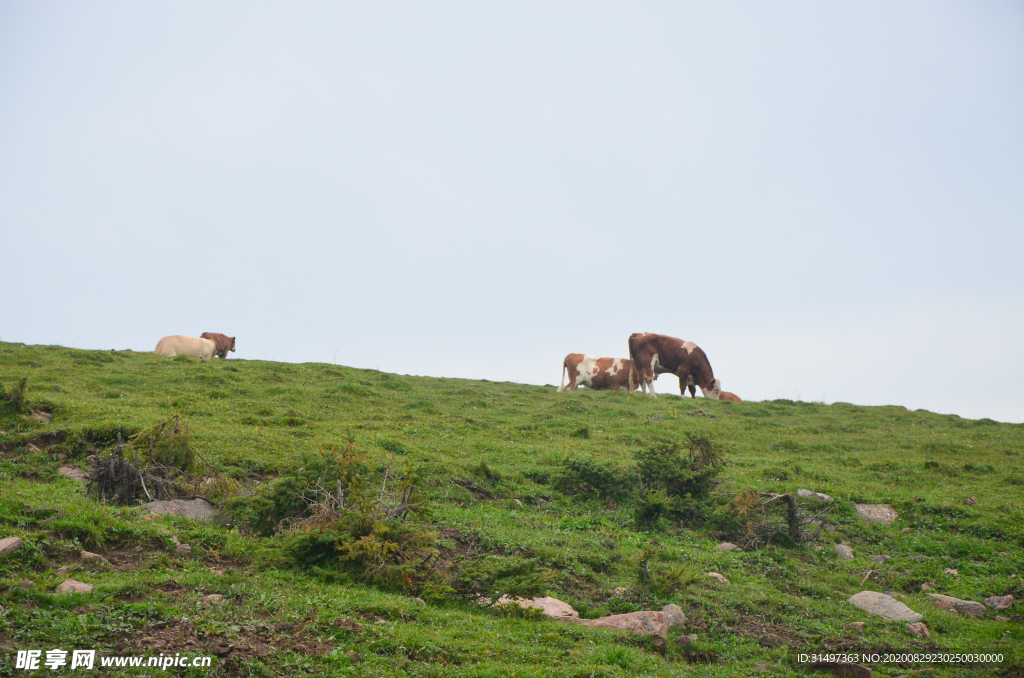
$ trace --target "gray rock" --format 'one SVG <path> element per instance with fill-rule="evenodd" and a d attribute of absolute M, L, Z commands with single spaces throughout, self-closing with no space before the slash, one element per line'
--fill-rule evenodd
<path fill-rule="evenodd" d="M 805 489 L 798 489 L 797 495 L 802 498 L 815 500 L 820 502 L 829 503 L 834 502 L 834 498 L 829 495 Z"/>
<path fill-rule="evenodd" d="M 154 501 L 143 505 L 152 513 L 157 514 L 181 516 L 192 520 L 203 521 L 209 520 L 215 517 L 216 513 L 215 507 L 204 499 L 197 498 L 189 500 L 175 499 L 163 501 Z"/>
<path fill-rule="evenodd" d="M 551 618 L 556 619 L 574 620 L 579 618 L 579 614 L 569 604 L 551 597 L 542 597 L 531 599 L 522 599 L 524 598 L 512 599 L 507 596 L 503 596 L 496 601 L 496 605 L 504 605 L 516 603 L 525 608 L 533 608 L 541 610 L 544 614 Z"/>
<path fill-rule="evenodd" d="M 224 596 L 220 594 L 209 594 L 202 597 L 200 601 L 208 605 L 216 605 L 224 603 Z"/>
<path fill-rule="evenodd" d="M 99 562 L 105 562 L 105 558 L 98 554 L 82 550 L 80 554 L 80 558 L 84 561 Z"/>
<path fill-rule="evenodd" d="M 54 589 L 59 592 L 87 593 L 92 591 L 94 586 L 71 579 L 67 579 Z"/>
<path fill-rule="evenodd" d="M 964 600 L 949 596 L 938 594 L 927 594 L 940 609 L 954 610 L 960 613 L 975 617 L 985 616 L 986 611 L 986 607 L 981 603 L 973 601 Z"/>
<path fill-rule="evenodd" d="M 58 468 L 58 473 L 77 481 L 85 481 L 89 479 L 89 474 L 77 467 L 69 465 L 65 465 Z"/>
<path fill-rule="evenodd" d="M 891 621 L 899 621 L 915 623 L 921 620 L 923 616 L 915 612 L 904 604 L 885 594 L 873 591 L 862 591 L 850 597 L 847 601 L 866 612 L 880 616 Z"/>
<path fill-rule="evenodd" d="M 870 560 L 877 564 L 882 564 L 890 560 L 890 556 L 886 555 L 876 555 L 870 557 Z"/>
<path fill-rule="evenodd" d="M 175 549 L 176 554 L 181 556 L 190 555 L 192 550 L 190 545 L 186 544 L 178 544 Z"/>
<path fill-rule="evenodd" d="M 1012 606 L 1014 599 L 1013 595 L 997 596 L 993 595 L 984 600 L 984 604 L 996 610 L 1008 609 Z"/>
<path fill-rule="evenodd" d="M 16 537 L 8 537 L 6 538 L 0 539 L 0 554 L 7 554 L 12 553 L 20 549 L 23 544 L 23 539 Z"/>
<path fill-rule="evenodd" d="M 677 604 L 668 604 L 663 607 L 662 611 L 668 619 L 669 628 L 679 628 L 684 626 L 686 622 L 686 618 L 685 614 Z"/>
<path fill-rule="evenodd" d="M 942 572 L 949 575 L 958 577 L 959 575 L 958 570 L 951 568 L 944 568 Z"/>
<path fill-rule="evenodd" d="M 877 522 L 888 526 L 898 518 L 898 514 L 889 504 L 855 504 L 856 514 L 862 520 L 868 522 Z"/>
<path fill-rule="evenodd" d="M 681 636 L 676 640 L 679 647 L 684 647 L 694 642 L 698 639 L 696 634 L 686 634 Z"/>
<path fill-rule="evenodd" d="M 928 556 L 921 554 L 911 554 L 906 557 L 917 561 L 922 561 L 927 560 Z"/>
<path fill-rule="evenodd" d="M 839 544 L 835 546 L 835 551 L 839 558 L 845 560 L 850 560 L 854 559 L 854 554 L 851 548 L 846 545 Z"/>
<path fill-rule="evenodd" d="M 866 623 L 862 621 L 860 622 L 854 622 L 850 624 L 851 630 L 855 633 L 864 634 L 865 630 Z"/>
<path fill-rule="evenodd" d="M 730 551 L 741 551 L 742 549 L 736 545 L 728 542 L 724 542 L 719 544 L 717 548 L 721 550 Z"/>

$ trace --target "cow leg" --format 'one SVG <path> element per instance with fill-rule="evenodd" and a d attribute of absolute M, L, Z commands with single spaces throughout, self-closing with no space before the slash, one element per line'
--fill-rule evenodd
<path fill-rule="evenodd" d="M 651 396 L 656 398 L 657 396 L 654 386 L 654 379 L 653 379 L 649 382 L 650 394 Z"/>

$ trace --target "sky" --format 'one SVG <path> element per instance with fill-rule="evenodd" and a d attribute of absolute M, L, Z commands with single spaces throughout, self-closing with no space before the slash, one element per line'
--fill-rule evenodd
<path fill-rule="evenodd" d="M 557 385 L 568 352 L 627 358 L 627 336 L 647 330 L 700 344 L 725 388 L 749 400 L 782 398 L 915 408 L 1024 423 L 1024 5 L 1018 2 L 553 2 L 486 3 L 0 2 L 0 341 L 150 352 L 164 335 L 220 332 L 238 337 L 235 358 L 327 362 L 398 373 Z M 661 376 L 658 393 L 678 392 L 673 378 Z"/>

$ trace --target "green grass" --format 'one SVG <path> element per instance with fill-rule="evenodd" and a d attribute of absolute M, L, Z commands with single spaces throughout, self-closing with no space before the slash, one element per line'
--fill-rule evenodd
<path fill-rule="evenodd" d="M 1024 561 L 1024 426 L 888 407 L 784 401 L 733 403 L 584 391 L 558 395 L 553 387 L 402 376 L 330 365 L 230 360 L 205 364 L 186 358 L 0 343 L 0 383 L 9 388 L 27 376 L 29 402 L 54 414 L 50 423 L 0 414 L 0 536 L 26 536 L 29 546 L 0 562 L 0 675 L 13 675 L 13 649 L 145 647 L 165 629 L 194 628 L 195 643 L 250 645 L 266 625 L 290 624 L 288 634 L 309 642 L 283 641 L 272 651 L 214 658 L 214 673 L 227 675 L 510 676 L 750 675 L 760 662 L 774 675 L 804 674 L 796 653 L 843 649 L 1001 651 L 1009 658 L 1024 643 L 1019 606 L 975 620 L 936 610 L 919 590 L 926 580 L 943 593 L 969 599 L 1012 593 L 1019 602 Z M 81 484 L 56 473 L 62 463 L 84 464 L 85 448 L 108 446 L 116 429 L 128 435 L 175 415 L 184 418 L 198 453 L 248 491 L 299 464 L 303 454 L 350 441 L 377 464 L 392 454 L 422 470 L 432 511 L 429 519 L 453 548 L 457 534 L 475 534 L 480 551 L 536 558 L 558 574 L 550 591 L 589 618 L 673 602 L 682 606 L 699 638 L 686 652 L 675 647 L 676 629 L 664 657 L 634 638 L 548 621 L 513 618 L 456 601 L 425 606 L 408 597 L 363 586 L 334 583 L 289 563 L 277 537 L 258 539 L 218 525 L 196 525 L 180 519 L 146 521 L 136 508 L 103 506 L 85 497 Z M 724 494 L 752 487 L 773 493 L 809 488 L 836 496 L 835 531 L 824 531 L 820 543 L 729 554 L 714 548 L 721 539 L 708 525 L 663 523 L 653 532 L 635 531 L 630 506 L 563 496 L 549 481 L 568 457 L 590 458 L 611 466 L 628 466 L 638 449 L 697 430 L 714 432 L 726 456 Z M 903 625 L 868 617 L 843 600 L 863 588 L 902 593 L 934 634 L 928 643 L 909 635 Z M 72 562 L 81 547 L 117 554 L 123 564 L 79 569 L 68 575 L 97 586 L 92 594 L 54 595 L 58 567 Z M 681 591 L 642 599 L 637 576 L 644 551 L 692 582 Z M 893 526 L 867 525 L 854 517 L 853 502 L 891 503 L 901 514 Z M 848 542 L 857 556 L 850 562 L 836 560 L 831 545 Z M 943 667 L 940 675 L 991 675 L 991 669 Z M 225 606 L 198 606 L 200 596 L 224 593 Z M 868 621 L 865 638 L 854 638 L 846 627 L 858 619 Z M 348 632 L 334 623 L 338 617 L 358 621 L 363 630 Z M 708 571 L 721 572 L 732 582 L 724 587 L 702 577 Z M 193 546 L 190 556 L 175 555 L 173 538 Z M 897 675 L 906 669 L 878 664 L 875 675 Z M 87 442 L 54 445 L 58 432 Z M 883 566 L 867 559 L 877 553 L 892 556 Z M 49 442 L 42 452 L 27 449 L 28 441 Z M 344 654 L 350 649 L 362 654 L 358 664 Z"/>

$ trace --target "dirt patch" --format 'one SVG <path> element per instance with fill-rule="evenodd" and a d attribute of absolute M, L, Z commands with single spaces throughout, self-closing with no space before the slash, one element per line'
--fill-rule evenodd
<path fill-rule="evenodd" d="M 192 622 L 180 622 L 163 627 L 153 626 L 146 627 L 128 637 L 118 638 L 118 649 L 127 653 L 148 654 L 200 653 L 217 655 L 223 659 L 261 657 L 284 652 L 289 652 L 311 656 L 329 654 L 335 645 L 329 641 L 322 641 L 295 623 L 279 623 L 270 625 L 263 623 L 233 627 L 238 632 L 223 635 L 217 634 L 205 634 L 198 630 Z"/>
<path fill-rule="evenodd" d="M 743 636 L 756 639 L 760 646 L 769 648 L 785 645 L 791 648 L 799 648 L 805 645 L 804 640 L 794 631 L 780 624 L 771 622 L 763 618 L 748 616 L 743 616 L 733 627 L 736 632 Z"/>

